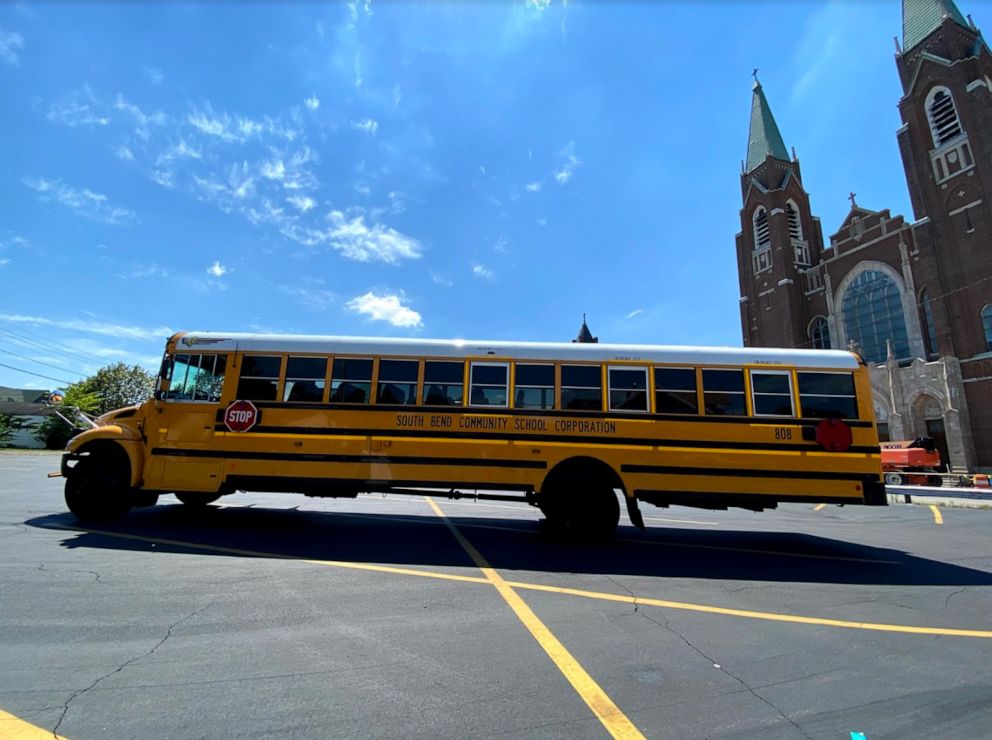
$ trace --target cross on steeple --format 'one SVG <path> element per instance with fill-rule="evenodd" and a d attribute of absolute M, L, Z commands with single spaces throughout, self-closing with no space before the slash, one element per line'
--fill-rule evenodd
<path fill-rule="evenodd" d="M 848 197 L 851 202 L 852 209 L 853 208 L 858 207 L 855 201 L 856 193 L 852 192 L 850 192 Z"/>
<path fill-rule="evenodd" d="M 758 82 L 757 78 L 757 74 L 759 70 L 758 68 L 754 68 L 752 72 L 752 75 L 756 83 Z"/>

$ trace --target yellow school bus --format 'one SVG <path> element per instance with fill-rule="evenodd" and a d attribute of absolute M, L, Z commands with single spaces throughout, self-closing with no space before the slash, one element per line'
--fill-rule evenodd
<path fill-rule="evenodd" d="M 120 516 L 132 507 L 154 505 L 160 493 L 174 493 L 184 504 L 201 507 L 236 491 L 278 491 L 325 497 L 354 497 L 361 491 L 410 492 L 423 488 L 443 489 L 448 495 L 523 500 L 539 507 L 553 526 L 608 535 L 618 526 L 620 493 L 633 524 L 643 526 L 639 503 L 762 510 L 784 502 L 886 504 L 868 369 L 858 355 L 845 351 L 333 337 L 192 332 L 176 334 L 168 340 L 155 399 L 109 413 L 69 442 L 62 462 L 67 508 L 81 520 Z"/>

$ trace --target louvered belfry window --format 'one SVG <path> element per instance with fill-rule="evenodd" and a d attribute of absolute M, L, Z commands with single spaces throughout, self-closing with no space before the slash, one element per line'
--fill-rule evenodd
<path fill-rule="evenodd" d="M 770 236 L 767 211 L 763 207 L 758 209 L 755 215 L 754 224 L 755 248 L 762 249 L 770 245 Z"/>
<path fill-rule="evenodd" d="M 790 200 L 787 204 L 788 221 L 790 237 L 793 239 L 800 240 L 803 238 L 799 213 L 795 205 Z"/>
<path fill-rule="evenodd" d="M 927 107 L 927 113 L 935 146 L 939 147 L 961 135 L 962 129 L 953 100 L 947 90 L 941 89 L 934 94 Z"/>

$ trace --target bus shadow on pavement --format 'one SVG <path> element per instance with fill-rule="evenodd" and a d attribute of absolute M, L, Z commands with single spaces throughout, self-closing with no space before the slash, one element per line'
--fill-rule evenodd
<path fill-rule="evenodd" d="M 505 573 L 518 571 L 776 582 L 941 586 L 992 585 L 992 574 L 891 549 L 801 533 L 737 530 L 702 530 L 652 527 L 645 531 L 621 524 L 614 540 L 596 544 L 571 541 L 554 535 L 534 519 L 452 516 L 448 518 L 494 567 Z M 343 512 L 245 507 L 210 507 L 197 511 L 183 505 L 163 504 L 133 511 L 120 522 L 86 527 L 67 512 L 27 519 L 26 525 L 66 532 L 62 547 L 156 553 L 191 553 L 209 557 L 246 557 L 342 561 L 404 567 L 470 567 L 474 565 L 439 517 L 432 515 L 367 512 Z"/>

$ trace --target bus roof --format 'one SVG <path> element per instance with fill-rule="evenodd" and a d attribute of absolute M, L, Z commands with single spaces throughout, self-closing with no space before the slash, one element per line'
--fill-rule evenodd
<path fill-rule="evenodd" d="M 583 343 L 526 342 L 485 340 L 348 337 L 311 335 L 197 332 L 180 332 L 169 339 L 168 347 L 177 352 L 195 352 L 200 351 L 345 355 L 386 355 L 447 358 L 488 357 L 528 360 L 589 361 L 597 362 L 634 361 L 656 364 L 700 365 L 776 365 L 801 368 L 834 369 L 855 369 L 861 364 L 857 355 L 850 351 L 758 348 L 712 347 Z"/>

